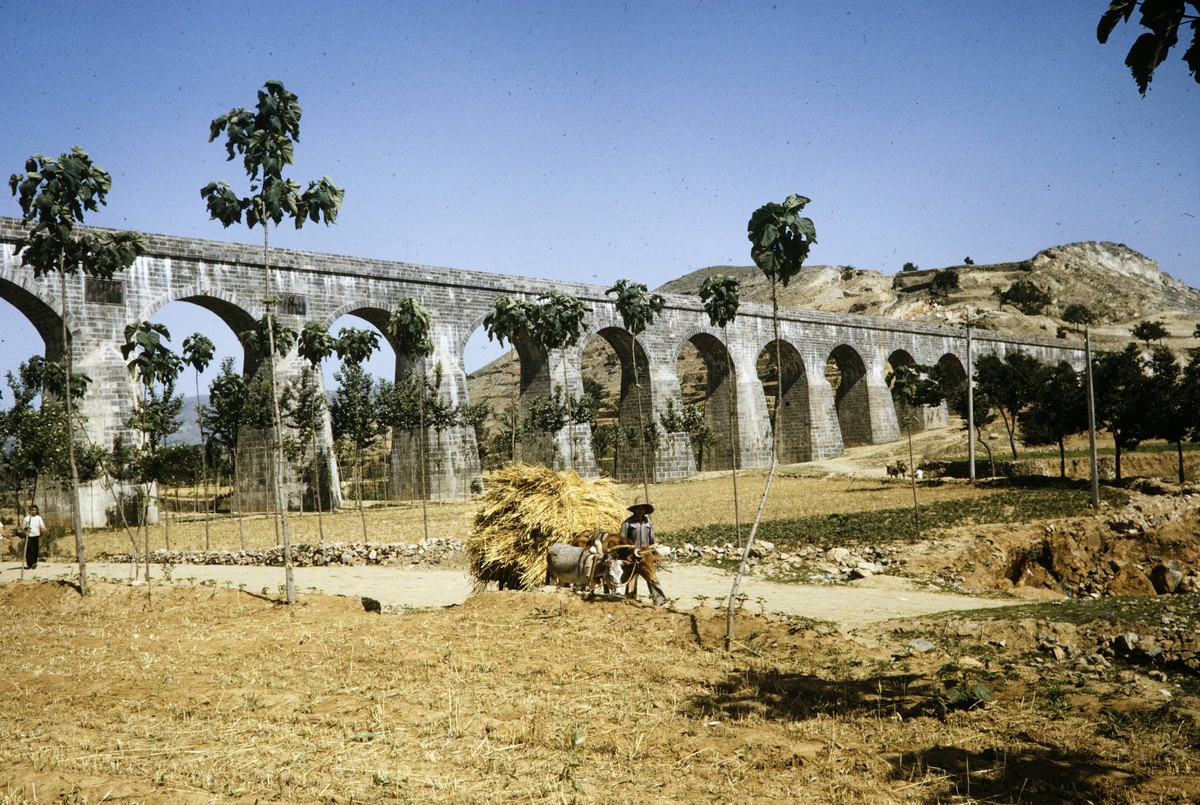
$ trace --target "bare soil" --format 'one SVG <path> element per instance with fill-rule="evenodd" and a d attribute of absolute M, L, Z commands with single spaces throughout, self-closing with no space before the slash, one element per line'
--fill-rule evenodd
<path fill-rule="evenodd" d="M 906 574 L 824 586 L 770 584 L 753 575 L 736 619 L 732 651 L 723 650 L 729 575 L 715 568 L 677 564 L 663 578 L 672 607 L 543 591 L 470 593 L 465 571 L 454 565 L 297 569 L 298 604 L 279 604 L 280 568 L 173 567 L 169 585 L 157 567 L 150 585 L 130 583 L 128 567 L 91 563 L 92 595 L 80 597 L 66 562 L 44 562 L 34 573 L 0 565 L 0 677 L 7 691 L 0 709 L 0 803 L 53 802 L 696 802 L 1200 802 L 1200 679 L 1195 664 L 1200 623 L 1197 594 L 1064 600 L 1063 589 L 1013 581 L 1013 563 L 1065 535 L 1077 561 L 1097 567 L 1172 557 L 1188 569 L 1198 564 L 1196 498 L 1135 495 L 1128 511 L 998 528 L 952 528 L 906 550 Z M 880 493 L 878 455 L 819 471 L 858 472 L 850 484 L 829 480 L 846 508 L 869 506 Z M 1137 536 L 1112 531 L 1120 516 L 1145 527 Z M 362 595 L 386 604 L 383 613 L 367 612 Z M 269 521 L 261 521 L 254 539 L 271 542 Z"/>

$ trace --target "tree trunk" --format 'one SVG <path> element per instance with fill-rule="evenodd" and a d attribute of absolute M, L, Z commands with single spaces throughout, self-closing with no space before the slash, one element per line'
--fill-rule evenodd
<path fill-rule="evenodd" d="M 319 448 L 315 427 L 314 425 L 313 438 L 314 464 L 314 488 L 317 505 L 320 541 L 324 541 L 325 535 L 323 521 L 323 502 L 321 494 L 321 486 L 323 482 L 323 452 Z"/>
<path fill-rule="evenodd" d="M 283 549 L 283 559 L 285 571 L 286 600 L 289 605 L 295 603 L 294 578 L 291 549 L 290 531 L 283 488 L 284 464 L 282 437 L 282 424 L 276 385 L 275 368 L 275 344 L 270 296 L 269 229 L 267 218 L 264 214 L 261 219 L 264 233 L 263 248 L 264 276 L 267 296 L 264 300 L 264 309 L 267 320 L 270 387 L 274 435 L 275 497 L 278 514 L 282 521 Z"/>
<path fill-rule="evenodd" d="M 1061 434 L 1058 439 L 1058 443 L 1060 454 L 1060 479 L 1066 479 L 1065 462 L 1065 442 L 1064 438 Z"/>
<path fill-rule="evenodd" d="M 73 350 L 67 324 L 67 312 L 64 255 L 59 254 L 60 304 L 65 371 L 65 408 L 68 454 L 71 476 L 70 499 L 70 512 L 72 530 L 74 535 L 77 561 L 79 573 L 79 589 L 81 594 L 86 596 L 89 592 L 87 583 L 86 560 L 79 505 L 79 474 L 75 455 L 74 420 L 72 393 Z"/>
<path fill-rule="evenodd" d="M 640 449 L 644 495 L 644 499 L 648 504 L 650 500 L 648 488 L 648 472 L 646 450 L 646 424 L 643 419 L 643 407 L 636 355 L 636 336 L 630 331 L 631 341 L 631 357 L 636 398 L 638 431 L 640 438 Z"/>
<path fill-rule="evenodd" d="M 778 462 L 773 460 L 757 513 L 745 545 L 740 565 L 734 579 L 727 605 L 727 628 L 725 638 L 725 651 L 730 651 L 732 642 L 734 615 L 738 591 L 749 562 L 751 548 L 754 540 L 777 468 Z"/>
<path fill-rule="evenodd" d="M 1176 442 L 1178 465 L 1178 481 L 1181 485 L 1185 483 L 1185 476 L 1184 459 L 1181 440 L 1177 440 Z"/>
<path fill-rule="evenodd" d="M 200 414 L 200 401 L 199 370 L 195 370 L 195 375 L 197 415 L 197 422 L 201 439 L 202 483 L 205 517 L 204 515 L 205 543 L 205 551 L 211 551 L 209 506 L 208 502 L 209 496 L 209 479 L 207 467 L 207 448 L 203 423 Z"/>
<path fill-rule="evenodd" d="M 424 361 L 422 357 L 420 366 L 419 381 L 418 407 L 419 417 L 418 447 L 420 459 L 420 488 L 424 535 L 425 539 L 429 540 L 429 527 L 427 507 L 427 500 L 428 496 L 427 483 L 428 470 L 426 450 L 426 432 L 424 415 L 425 381 Z"/>
<path fill-rule="evenodd" d="M 908 415 L 909 419 L 906 428 L 908 438 L 909 466 L 909 472 L 912 490 L 914 510 L 914 521 L 915 535 L 916 539 L 920 540 L 920 534 L 919 511 L 917 494 L 916 473 L 916 467 L 913 450 L 912 435 L 912 418 L 914 415 L 911 411 Z"/>
<path fill-rule="evenodd" d="M 1000 408 L 1000 413 L 1005 427 L 1009 442 L 1013 460 L 1017 460 L 1018 456 L 1017 450 L 1015 444 L 1015 431 L 1016 421 L 1015 414 L 1010 425 L 1010 420 L 1008 415 L 1004 408 Z"/>
<path fill-rule="evenodd" d="M 726 326 L 724 332 L 727 354 L 729 358 L 729 368 L 731 391 L 729 402 L 729 433 L 731 452 L 733 495 L 734 500 L 735 532 L 739 548 L 741 545 L 738 481 L 738 466 L 740 458 L 740 444 L 738 424 L 736 417 L 737 403 L 737 379 L 729 345 L 730 341 Z"/>
<path fill-rule="evenodd" d="M 364 461 L 362 449 L 358 447 L 357 452 L 357 473 L 358 478 L 357 485 L 357 504 L 360 517 L 363 536 L 363 544 L 366 545 L 368 540 L 368 534 L 362 497 L 364 480 L 363 469 Z"/>

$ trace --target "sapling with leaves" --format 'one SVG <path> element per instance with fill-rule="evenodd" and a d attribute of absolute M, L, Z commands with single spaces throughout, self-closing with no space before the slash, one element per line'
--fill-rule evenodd
<path fill-rule="evenodd" d="M 1038 375 L 1034 380 L 1034 389 L 1031 403 L 1021 416 L 1021 428 L 1026 444 L 1056 444 L 1059 450 L 1060 462 L 1060 477 L 1066 479 L 1065 450 L 1065 438 L 1070 435 L 1087 431 L 1088 425 L 1086 401 L 1086 389 L 1077 372 L 1065 362 L 1055 366 L 1040 365 Z"/>
<path fill-rule="evenodd" d="M 18 199 L 26 232 L 16 243 L 14 254 L 39 277 L 56 273 L 59 281 L 61 335 L 65 383 L 63 399 L 66 428 L 65 442 L 70 473 L 70 508 L 81 594 L 88 595 L 85 554 L 79 503 L 79 468 L 76 462 L 72 340 L 68 331 L 66 275 L 82 272 L 85 276 L 106 279 L 127 268 L 147 249 L 141 234 L 130 232 L 81 232 L 76 228 L 83 224 L 85 212 L 97 212 L 111 189 L 111 177 L 78 145 L 56 159 L 35 154 L 25 161 L 24 172 L 11 175 L 9 181 L 10 190 Z"/>
<path fill-rule="evenodd" d="M 648 292 L 647 285 L 622 278 L 606 291 L 606 295 L 614 297 L 614 305 L 630 337 L 630 358 L 637 405 L 638 431 L 640 435 L 642 475 L 644 499 L 648 504 L 650 500 L 648 485 L 649 470 L 646 438 L 646 420 L 655 428 L 652 418 L 644 416 L 637 357 L 637 337 L 649 327 L 665 307 L 665 298 L 658 294 Z"/>
<path fill-rule="evenodd" d="M 285 217 L 291 219 L 297 229 L 307 222 L 334 224 L 345 193 L 327 177 L 310 182 L 304 192 L 295 180 L 284 177 L 283 170 L 294 163 L 294 145 L 299 139 L 302 111 L 296 95 L 286 90 L 281 81 L 267 81 L 257 95 L 257 103 L 254 112 L 237 106 L 210 123 L 210 143 L 225 133 L 228 161 L 240 155 L 249 184 L 249 195 L 239 197 L 225 182 L 211 182 L 200 190 L 210 216 L 226 227 L 245 222 L 249 229 L 262 226 L 264 299 L 269 344 L 266 350 L 270 380 L 275 449 L 275 495 L 277 507 L 283 519 L 283 547 L 287 604 L 294 604 L 295 597 L 289 526 L 283 488 L 283 452 L 282 425 L 275 382 L 275 348 L 272 312 L 277 302 L 272 292 L 269 241 L 270 224 L 279 225 Z"/>
<path fill-rule="evenodd" d="M 182 357 L 185 364 L 194 370 L 196 394 L 196 417 L 202 446 L 205 441 L 204 426 L 201 414 L 199 377 L 207 368 L 215 355 L 214 343 L 208 338 L 198 332 L 186 337 L 182 343 Z M 205 531 L 205 550 L 211 550 L 210 529 L 209 482 L 207 460 L 204 449 L 201 449 L 201 469 L 205 507 L 204 523 Z"/>
<path fill-rule="evenodd" d="M 319 322 L 310 321 L 305 324 L 298 337 L 297 354 L 308 364 L 301 379 L 301 388 L 297 390 L 296 404 L 299 419 L 298 430 L 308 433 L 311 439 L 314 466 L 313 481 L 318 517 L 320 539 L 325 540 L 323 513 L 324 506 L 321 495 L 326 459 L 318 441 L 318 435 L 323 428 L 327 402 L 320 376 L 322 363 L 334 353 L 335 343 L 325 326 Z"/>
<path fill-rule="evenodd" d="M 536 305 L 524 299 L 506 295 L 496 297 L 492 310 L 483 318 L 483 326 L 490 340 L 494 340 L 502 346 L 506 340 L 513 350 L 517 370 L 513 378 L 510 409 L 511 461 L 517 461 L 517 446 L 518 398 L 520 382 L 520 355 L 516 348 L 518 339 L 531 337 L 537 310 Z"/>
<path fill-rule="evenodd" d="M 776 365 L 782 372 L 781 348 L 779 330 L 778 285 L 786 286 L 801 270 L 811 248 L 816 242 L 815 226 L 810 219 L 799 214 L 811 199 L 793 193 L 782 203 L 770 202 L 757 209 L 748 221 L 747 236 L 751 243 L 751 258 L 771 284 L 773 337 L 776 348 Z M 738 590 L 748 564 L 754 539 L 778 464 L 782 431 L 781 381 L 776 386 L 775 421 L 773 425 L 772 462 L 757 513 L 744 547 L 742 559 L 734 579 L 727 605 L 727 630 L 725 640 L 726 651 L 730 649 L 732 642 L 734 611 Z"/>
<path fill-rule="evenodd" d="M 460 424 L 459 409 L 442 392 L 442 384 L 444 371 L 440 361 L 434 365 L 432 376 L 426 380 L 424 409 L 426 421 L 434 429 L 437 441 L 438 471 L 438 499 L 441 504 L 444 482 L 444 460 L 445 454 L 442 443 L 442 434 L 447 430 Z"/>
<path fill-rule="evenodd" d="M 358 362 L 347 360 L 334 376 L 338 384 L 329 408 L 334 438 L 349 447 L 353 458 L 356 480 L 356 502 L 360 516 L 364 545 L 368 538 L 367 527 L 363 505 L 363 470 L 365 452 L 379 441 L 381 433 L 373 379 Z"/>
<path fill-rule="evenodd" d="M 140 396 L 129 425 L 141 433 L 139 464 L 143 490 L 139 528 L 144 529 L 146 581 L 149 582 L 149 560 L 150 556 L 148 516 L 152 484 L 164 482 L 157 455 L 166 437 L 179 428 L 178 417 L 182 402 L 181 395 L 175 394 L 175 384 L 184 365 L 182 359 L 169 348 L 170 334 L 166 325 L 145 321 L 128 324 L 124 330 L 125 340 L 121 350 L 131 377 L 139 384 Z M 163 510 L 165 537 L 169 548 L 169 519 Z"/>
<path fill-rule="evenodd" d="M 232 493 L 231 510 L 238 512 L 239 544 L 245 549 L 244 523 L 242 518 L 240 470 L 237 454 L 237 447 L 240 431 L 247 418 L 246 402 L 248 394 L 247 384 L 242 374 L 235 371 L 233 358 L 225 358 L 221 363 L 218 375 L 210 382 L 208 403 L 202 411 L 202 417 L 209 439 L 206 449 L 215 457 L 223 456 L 231 471 L 232 481 Z"/>
<path fill-rule="evenodd" d="M 914 517 L 914 528 L 916 539 L 920 539 L 920 522 L 916 480 L 917 469 L 914 456 L 912 431 L 920 408 L 939 405 L 943 398 L 941 387 L 928 368 L 911 364 L 896 365 L 886 377 L 886 382 L 890 385 L 893 398 L 896 402 L 901 424 L 905 429 L 908 442 L 910 477 L 913 497 Z"/>
<path fill-rule="evenodd" d="M 408 376 L 417 375 L 418 431 L 418 449 L 420 457 L 422 513 L 425 539 L 429 539 L 426 480 L 429 474 L 425 447 L 426 435 L 424 379 L 426 359 L 435 351 L 430 337 L 431 319 L 423 304 L 413 297 L 406 297 L 400 300 L 389 319 L 387 329 L 398 356 L 408 364 Z"/>
<path fill-rule="evenodd" d="M 378 414 L 373 405 L 374 383 L 362 368 L 363 364 L 379 347 L 379 336 L 375 331 L 356 328 L 342 328 L 333 343 L 334 350 L 343 363 L 342 381 L 335 402 L 336 406 L 344 388 L 347 398 L 341 401 L 344 407 L 340 415 L 344 424 L 341 432 L 348 436 L 356 451 L 357 489 L 357 501 L 365 544 L 368 538 L 365 514 L 362 501 L 364 457 L 365 448 L 372 446 L 380 434 Z M 348 374 L 343 373 L 347 365 L 352 365 L 360 371 Z M 336 419 L 339 414 L 331 410 L 331 415 Z M 335 424 L 335 438 L 339 429 Z"/>
<path fill-rule="evenodd" d="M 585 318 L 589 310 L 580 300 L 556 289 L 540 296 L 534 319 L 534 334 L 549 356 L 550 351 L 567 349 L 576 345 L 582 333 Z M 563 378 L 563 395 L 568 407 L 574 408 L 573 397 L 570 393 L 567 372 L 567 362 L 564 354 L 562 358 Z M 567 421 L 571 428 L 568 440 L 568 468 L 573 468 L 574 456 L 574 417 L 569 417 Z"/>
<path fill-rule="evenodd" d="M 706 277 L 699 291 L 699 296 L 711 325 L 721 328 L 727 355 L 732 355 L 728 325 L 735 320 L 740 304 L 740 282 L 735 276 L 721 274 Z M 740 517 L 740 505 L 738 489 L 738 468 L 740 461 L 740 448 L 736 415 L 737 403 L 737 379 L 731 362 L 728 369 L 730 388 L 728 415 L 728 428 L 732 467 L 732 482 L 734 502 L 735 530 L 739 547 L 741 544 Z"/>
<path fill-rule="evenodd" d="M 248 416 L 246 423 L 253 429 L 270 434 L 269 445 L 273 510 L 276 533 L 276 543 L 284 546 L 285 583 L 293 577 L 292 566 L 290 562 L 290 533 L 287 518 L 287 502 L 284 496 L 283 485 L 285 469 L 281 404 L 275 378 L 274 362 L 276 358 L 286 356 L 299 338 L 294 329 L 281 324 L 274 313 L 268 311 L 250 328 L 239 333 L 239 339 L 248 354 L 266 358 L 270 368 L 261 384 L 250 383 L 247 400 L 261 401 L 264 405 L 247 405 L 244 411 Z M 286 584 L 286 589 L 294 589 L 294 584 Z M 282 519 L 282 544 L 279 538 Z M 256 416 L 265 411 L 266 417 Z"/>

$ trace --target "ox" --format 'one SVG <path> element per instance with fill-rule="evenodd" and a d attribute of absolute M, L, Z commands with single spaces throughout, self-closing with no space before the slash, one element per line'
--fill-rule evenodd
<path fill-rule="evenodd" d="M 603 552 L 601 540 L 596 540 L 582 546 L 554 543 L 547 550 L 546 585 L 569 586 L 591 590 L 595 585 L 598 575 L 603 572 Z"/>
<path fill-rule="evenodd" d="M 633 587 L 638 577 L 645 579 L 654 603 L 661 604 L 668 599 L 658 582 L 655 567 L 657 552 L 654 547 L 636 548 L 628 538 L 617 533 L 599 530 L 582 532 L 573 539 L 572 545 L 581 548 L 585 546 L 599 546 L 601 554 L 601 567 L 605 593 L 614 594 L 621 586 L 625 586 L 628 596 L 633 597 Z"/>

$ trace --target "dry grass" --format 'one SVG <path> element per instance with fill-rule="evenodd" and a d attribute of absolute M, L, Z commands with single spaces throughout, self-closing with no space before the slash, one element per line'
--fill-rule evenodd
<path fill-rule="evenodd" d="M 60 583 L 0 587 L 0 677 L 6 681 L 5 740 L 0 746 L 0 802 L 446 802 L 524 801 L 697 802 L 1167 801 L 1172 788 L 1186 798 L 1197 791 L 1197 760 L 1169 732 L 1134 744 L 1101 736 L 1102 714 L 1078 705 L 1049 709 L 1037 673 L 1017 668 L 983 674 L 998 700 L 992 707 L 938 715 L 948 656 L 940 652 L 905 658 L 901 637 L 823 635 L 746 615 L 738 623 L 739 652 L 718 652 L 724 614 L 703 610 L 693 617 L 625 603 L 587 603 L 567 593 L 484 593 L 448 611 L 395 616 L 367 615 L 355 602 L 312 595 L 290 609 L 248 594 L 211 588 L 159 588 L 152 599 L 128 587 L 101 583 L 87 600 Z"/>

